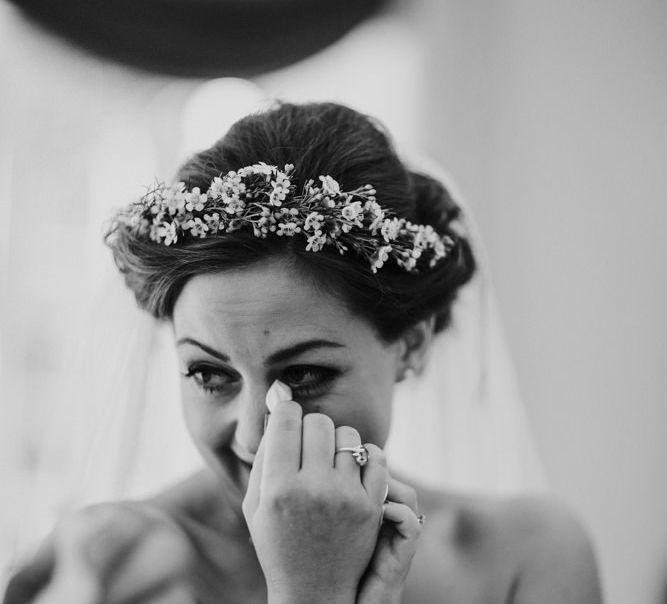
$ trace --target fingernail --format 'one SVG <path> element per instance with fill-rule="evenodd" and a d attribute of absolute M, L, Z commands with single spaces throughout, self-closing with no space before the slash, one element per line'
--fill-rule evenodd
<path fill-rule="evenodd" d="M 274 409 L 276 404 L 280 401 L 288 401 L 292 399 L 292 393 L 290 388 L 285 384 L 278 380 L 275 380 L 267 392 L 265 402 L 270 414 Z"/>

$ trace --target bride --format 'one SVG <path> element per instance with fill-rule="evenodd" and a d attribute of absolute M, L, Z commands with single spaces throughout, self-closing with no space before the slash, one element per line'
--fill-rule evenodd
<path fill-rule="evenodd" d="M 388 467 L 383 450 L 392 420 L 391 403 L 395 384 L 422 372 L 436 336 L 445 338 L 456 293 L 475 274 L 475 261 L 457 205 L 438 181 L 403 166 L 385 133 L 370 119 L 344 106 L 330 104 L 284 105 L 239 120 L 217 144 L 187 161 L 173 186 L 160 185 L 118 213 L 106 238 L 116 262 L 142 309 L 171 324 L 181 372 L 181 395 L 188 430 L 206 465 L 199 473 L 147 500 L 112 502 L 84 508 L 62 521 L 34 559 L 12 580 L 4 602 L 91 604 L 286 603 L 488 603 L 593 604 L 601 601 L 593 553 L 584 532 L 568 512 L 549 500 L 533 498 L 491 498 L 425 488 L 408 473 L 398 476 Z"/>

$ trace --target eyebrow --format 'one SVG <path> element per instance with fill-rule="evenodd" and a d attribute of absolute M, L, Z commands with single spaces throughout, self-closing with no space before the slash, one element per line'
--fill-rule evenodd
<path fill-rule="evenodd" d="M 297 343 L 286 348 L 277 351 L 271 354 L 264 362 L 265 365 L 270 365 L 282 362 L 311 350 L 319 348 L 345 348 L 344 344 L 324 339 L 314 339 Z M 230 361 L 229 356 L 210 347 L 190 337 L 184 337 L 177 340 L 177 345 L 188 344 L 193 345 L 198 347 L 210 355 L 226 362 Z"/>

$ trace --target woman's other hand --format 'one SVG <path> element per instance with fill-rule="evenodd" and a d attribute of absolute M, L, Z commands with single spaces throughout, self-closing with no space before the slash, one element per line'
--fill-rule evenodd
<path fill-rule="evenodd" d="M 402 595 L 403 587 L 412 559 L 416 551 L 419 536 L 421 532 L 421 522 L 418 513 L 416 492 L 410 487 L 390 477 L 387 501 L 384 506 L 384 518 L 374 553 L 359 590 L 357 604 L 400 604 Z"/>
<path fill-rule="evenodd" d="M 347 426 L 335 428 L 331 419 L 321 413 L 303 415 L 300 405 L 291 401 L 276 404 L 254 463 L 243 507 L 255 548 L 266 579 L 270 604 L 286 602 L 293 604 L 323 602 L 350 604 L 356 602 L 359 585 L 375 550 L 382 516 L 382 508 L 388 479 L 384 454 L 379 448 L 368 444 L 369 461 L 362 469 L 349 451 L 335 452 L 342 447 L 353 447 L 361 444 L 359 432 Z"/>
<path fill-rule="evenodd" d="M 4 604 L 63 604 L 122 604 L 139 601 L 154 604 L 184 604 L 195 603 L 186 581 L 192 558 L 188 539 L 178 525 L 166 514 L 158 508 L 145 503 L 124 502 L 95 505 L 73 513 L 58 524 L 53 534 L 32 562 L 18 572 L 10 584 L 4 600 Z"/>

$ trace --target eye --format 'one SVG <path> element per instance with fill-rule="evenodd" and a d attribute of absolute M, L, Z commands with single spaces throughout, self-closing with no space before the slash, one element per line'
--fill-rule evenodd
<path fill-rule="evenodd" d="M 199 388 L 207 392 L 212 393 L 219 392 L 234 384 L 235 378 L 231 373 L 220 368 L 204 364 L 196 364 L 189 367 L 184 377 L 192 379 Z"/>
<path fill-rule="evenodd" d="M 300 396 L 313 396 L 325 390 L 339 373 L 334 369 L 311 365 L 299 365 L 290 367 L 282 371 L 281 380 L 290 387 L 295 395 Z"/>

